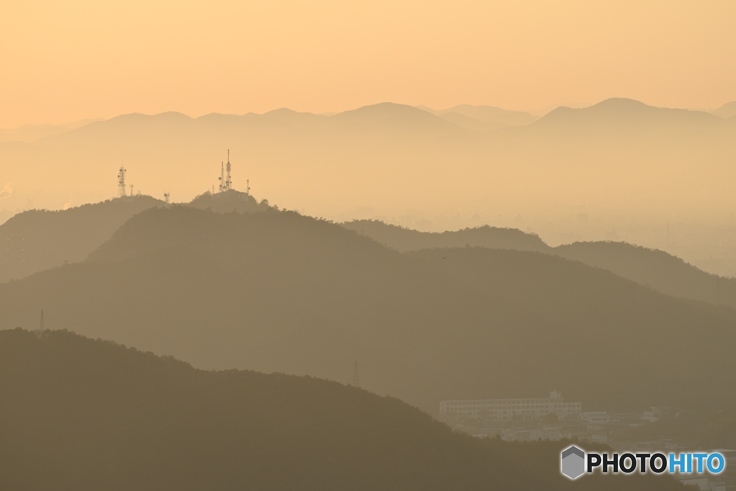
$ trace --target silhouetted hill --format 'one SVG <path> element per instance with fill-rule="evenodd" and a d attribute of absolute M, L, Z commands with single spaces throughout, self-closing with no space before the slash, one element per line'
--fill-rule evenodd
<path fill-rule="evenodd" d="M 231 189 L 230 191 L 212 194 L 211 192 L 206 192 L 200 195 L 190 202 L 188 206 L 195 208 L 206 209 L 221 213 L 233 212 L 244 213 L 248 213 L 264 211 L 270 208 L 266 200 L 259 202 L 249 194 Z"/>
<path fill-rule="evenodd" d="M 602 270 L 554 256 L 530 252 L 478 248 L 434 249 L 401 255 L 340 226 L 290 213 L 218 214 L 182 207 L 149 210 L 133 217 L 86 262 L 50 270 L 0 287 L 0 326 L 37 326 L 40 309 L 44 309 L 47 327 L 67 329 L 173 355 L 205 368 L 242 368 L 310 375 L 341 381 L 351 380 L 353 361 L 359 360 L 363 386 L 377 393 L 394 395 L 435 414 L 440 399 L 540 395 L 557 388 L 571 400 L 581 400 L 586 408 L 642 408 L 654 405 L 719 408 L 736 405 L 736 395 L 723 389 L 736 374 L 732 348 L 736 343 L 736 312 L 668 297 Z M 672 377 L 672 367 L 678 367 L 678 377 Z"/>
<path fill-rule="evenodd" d="M 476 105 L 463 104 L 450 108 L 433 112 L 441 116 L 453 114 L 458 114 L 482 123 L 490 125 L 511 126 L 515 126 L 531 124 L 538 118 L 528 113 L 521 111 L 512 111 L 485 105 Z"/>
<path fill-rule="evenodd" d="M 163 128 L 169 129 L 173 127 L 190 125 L 194 120 L 190 117 L 182 113 L 170 111 L 152 115 L 137 113 L 133 113 L 120 115 L 107 120 L 94 122 L 77 129 L 74 134 L 91 133 L 98 133 L 102 131 L 116 130 L 123 131 L 133 128 L 139 128 L 143 125 L 147 131 L 151 131 Z"/>
<path fill-rule="evenodd" d="M 130 217 L 151 207 L 164 206 L 163 202 L 149 196 L 139 195 L 57 211 L 34 210 L 18 214 L 0 226 L 0 242 L 4 247 L 0 260 L 0 282 L 21 278 L 42 270 L 62 265 L 67 262 L 77 262 L 82 260 L 110 238 L 117 229 Z M 271 209 L 267 200 L 258 201 L 250 195 L 235 190 L 224 193 L 205 192 L 186 205 L 194 208 L 205 209 L 220 213 L 236 212 L 241 213 L 261 212 Z"/>
<path fill-rule="evenodd" d="M 605 130 L 620 132 L 632 132 L 674 130 L 698 130 L 719 125 L 723 121 L 716 116 L 705 112 L 680 109 L 661 108 L 650 106 L 636 100 L 617 98 L 611 98 L 589 107 L 577 109 L 566 107 L 560 107 L 552 111 L 534 123 L 534 127 L 549 129 L 582 131 L 587 132 Z"/>
<path fill-rule="evenodd" d="M 102 148 L 122 138 L 135 136 L 138 144 L 147 149 L 156 144 L 156 139 L 161 138 L 168 140 L 174 135 L 191 130 L 195 120 L 186 115 L 176 112 L 166 112 L 154 115 L 136 113 L 120 115 L 107 120 L 96 121 L 73 130 L 57 135 L 52 135 L 42 140 L 45 145 L 58 144 L 65 146 L 81 141 L 94 142 L 95 148 Z"/>
<path fill-rule="evenodd" d="M 64 124 L 50 125 L 52 124 L 26 125 L 17 128 L 5 129 L 0 129 L 0 142 L 24 142 L 28 143 L 37 141 L 50 136 L 61 134 L 94 122 L 95 120 L 88 119 Z"/>
<path fill-rule="evenodd" d="M 676 257 L 665 252 L 618 242 L 577 242 L 553 248 L 554 254 L 608 270 L 618 275 L 648 286 L 669 295 L 703 301 L 718 305 L 727 305 L 736 308 L 736 280 L 706 273 Z"/>
<path fill-rule="evenodd" d="M 451 134 L 460 132 L 459 128 L 437 116 L 411 106 L 392 103 L 379 103 L 340 113 L 330 117 L 331 124 L 337 124 L 340 129 L 358 130 L 372 132 L 398 132 L 402 134 L 413 133 L 420 133 L 428 131 L 434 133 L 438 132 Z"/>
<path fill-rule="evenodd" d="M 43 138 L 50 136 L 65 133 L 71 129 L 62 126 L 50 125 L 26 125 L 21 127 L 12 129 L 0 129 L 0 141 L 5 142 L 24 142 L 28 143 L 37 141 Z"/>
<path fill-rule="evenodd" d="M 57 211 L 39 210 L 27 211 L 14 216 L 0 226 L 0 242 L 2 249 L 0 256 L 0 282 L 15 278 L 20 278 L 42 270 L 58 266 L 67 262 L 75 262 L 83 260 L 95 249 L 110 238 L 114 232 L 130 217 L 144 210 L 164 203 L 150 196 L 134 196 Z"/>
<path fill-rule="evenodd" d="M 476 106 L 467 104 L 463 104 L 446 109 L 437 110 L 424 106 L 417 106 L 417 108 L 438 116 L 442 119 L 462 128 L 473 131 L 492 131 L 509 126 L 517 126 L 530 124 L 538 118 L 528 113 L 519 111 L 510 111 L 495 107 L 483 105 Z"/>
<path fill-rule="evenodd" d="M 94 122 L 76 130 L 48 140 L 68 144 L 81 139 L 94 138 L 109 142 L 119 138 L 134 136 L 141 139 L 156 138 L 172 139 L 177 137 L 218 132 L 217 138 L 243 136 L 243 132 L 253 132 L 257 134 L 266 135 L 281 131 L 314 126 L 328 130 L 341 129 L 359 130 L 368 134 L 392 128 L 412 132 L 427 130 L 452 131 L 458 128 L 436 116 L 410 106 L 391 103 L 382 103 L 344 112 L 329 117 L 299 112 L 284 108 L 261 114 L 230 115 L 213 113 L 195 119 L 180 113 L 171 112 L 152 115 L 134 114 L 123 115 L 104 121 Z"/>
<path fill-rule="evenodd" d="M 0 430 L 1 488 L 16 491 L 46 489 L 103 490 L 292 490 L 372 490 L 385 489 L 406 490 L 567 489 L 570 483 L 557 472 L 557 455 L 566 442 L 524 445 L 481 441 L 457 433 L 396 399 L 377 396 L 362 390 L 312 378 L 241 371 L 203 372 L 170 358 L 161 358 L 108 342 L 95 341 L 66 332 L 48 331 L 33 333 L 17 329 L 0 331 Z M 649 477 L 614 478 L 593 475 L 577 482 L 579 489 L 680 489 L 673 479 Z"/>
<path fill-rule="evenodd" d="M 736 116 L 736 101 L 725 104 L 712 113 L 725 119 L 732 118 Z"/>
<path fill-rule="evenodd" d="M 342 224 L 345 228 L 367 236 L 386 246 L 402 252 L 432 248 L 441 248 L 470 246 L 533 251 L 545 251 L 550 248 L 536 235 L 525 233 L 516 229 L 491 227 L 489 226 L 437 233 L 427 232 L 422 232 L 373 220 L 356 220 Z"/>
<path fill-rule="evenodd" d="M 456 112 L 450 112 L 439 115 L 442 119 L 462 128 L 473 131 L 491 131 L 506 127 L 505 124 L 498 122 L 485 122 L 477 120 L 463 114 Z"/>
<path fill-rule="evenodd" d="M 316 125 L 324 124 L 327 120 L 327 116 L 318 115 L 311 113 L 295 111 L 287 108 L 281 108 L 262 114 L 267 118 L 287 123 L 295 126 L 304 127 L 309 127 Z"/>
<path fill-rule="evenodd" d="M 537 236 L 514 229 L 501 229 L 488 226 L 442 233 L 429 233 L 369 220 L 358 220 L 341 224 L 347 228 L 369 237 L 386 246 L 402 252 L 443 247 L 461 247 L 466 246 L 544 252 L 605 269 L 617 275 L 669 295 L 721 305 L 736 307 L 736 280 L 707 273 L 665 252 L 624 243 L 606 242 L 583 242 L 551 248 Z"/>

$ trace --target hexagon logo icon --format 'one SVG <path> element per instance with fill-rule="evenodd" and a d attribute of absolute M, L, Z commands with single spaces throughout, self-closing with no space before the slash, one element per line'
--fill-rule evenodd
<path fill-rule="evenodd" d="M 562 451 L 560 457 L 560 472 L 566 477 L 572 480 L 577 479 L 585 473 L 585 452 L 581 449 L 574 445 Z"/>

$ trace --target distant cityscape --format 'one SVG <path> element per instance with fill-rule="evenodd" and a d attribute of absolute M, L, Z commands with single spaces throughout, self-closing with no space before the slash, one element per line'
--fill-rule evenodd
<path fill-rule="evenodd" d="M 499 438 L 505 441 L 528 442 L 543 440 L 557 441 L 562 439 L 608 445 L 616 452 L 693 451 L 692 444 L 671 439 L 647 440 L 637 439 L 645 426 L 672 414 L 672 408 L 652 407 L 639 411 L 583 411 L 582 403 L 566 401 L 559 391 L 551 391 L 546 398 L 443 400 L 439 406 L 439 418 L 454 429 L 480 438 L 491 437 Z M 679 475 L 678 479 L 685 484 L 697 487 L 699 491 L 736 491 L 736 449 L 718 449 L 727 457 L 727 471 L 716 478 L 711 476 Z"/>

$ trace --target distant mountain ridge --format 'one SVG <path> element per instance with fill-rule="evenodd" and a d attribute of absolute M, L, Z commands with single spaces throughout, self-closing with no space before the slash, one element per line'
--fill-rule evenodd
<path fill-rule="evenodd" d="M 647 105 L 639 101 L 622 98 L 611 98 L 589 107 L 577 109 L 566 107 L 560 107 L 555 109 L 535 122 L 533 126 L 537 128 L 570 127 L 579 130 L 590 131 L 596 127 L 637 130 L 646 129 L 678 128 L 698 128 L 703 125 L 715 127 L 723 121 L 716 116 L 702 111 L 662 108 Z"/>
<path fill-rule="evenodd" d="M 665 252 L 619 242 L 578 242 L 553 248 L 544 243 L 538 236 L 513 229 L 501 229 L 488 226 L 440 233 L 421 232 L 372 220 L 358 220 L 341 224 L 347 228 L 369 237 L 386 246 L 403 252 L 446 247 L 462 247 L 467 246 L 542 252 L 558 256 L 610 271 L 615 274 L 670 295 L 736 308 L 736 279 L 722 277 L 704 272 L 680 259 Z"/>
<path fill-rule="evenodd" d="M 340 226 L 287 212 L 219 214 L 182 206 L 150 209 L 133 217 L 87 261 L 43 272 L 16 282 L 0 284 L 0 326 L 36 326 L 43 308 L 48 328 L 63 328 L 179 357 L 203 368 L 242 368 L 310 375 L 336 380 L 350 380 L 354 360 L 361 361 L 363 386 L 379 393 L 393 395 L 434 414 L 440 399 L 530 396 L 558 388 L 571 400 L 582 400 L 586 408 L 641 408 L 653 405 L 712 408 L 736 405 L 733 395 L 721 387 L 736 374 L 736 365 L 729 353 L 736 340 L 736 311 L 666 296 L 598 268 L 543 253 L 472 247 L 432 249 L 401 254 Z M 678 362 L 684 373 L 674 381 L 666 368 Z M 683 394 L 682 384 L 695 387 Z M 599 391 L 601 382 L 610 390 Z"/>
<path fill-rule="evenodd" d="M 369 237 L 384 245 L 403 252 L 432 248 L 462 247 L 466 246 L 521 250 L 543 252 L 550 248 L 536 235 L 528 234 L 516 229 L 491 227 L 487 226 L 457 231 L 449 231 L 437 233 L 420 232 L 406 228 L 387 224 L 374 220 L 356 220 L 342 224 L 343 227 Z"/>
<path fill-rule="evenodd" d="M 498 129 L 508 126 L 517 126 L 530 124 L 535 121 L 537 117 L 522 111 L 511 111 L 491 106 L 483 105 L 477 106 L 466 104 L 462 104 L 443 110 L 436 110 L 423 106 L 419 106 L 419 108 L 437 115 L 450 122 L 464 128 L 474 130 L 484 130 L 486 131 Z"/>
<path fill-rule="evenodd" d="M 330 116 L 305 114 L 283 109 L 263 114 L 230 115 L 212 114 L 193 119 L 173 112 L 150 116 L 130 115 L 95 123 L 31 144 L 0 143 L 0 162 L 14 162 L 12 168 L 0 170 L 19 190 L 3 204 L 11 209 L 24 207 L 29 182 L 48 192 L 38 206 L 59 208 L 73 192 L 79 201 L 99 200 L 101 196 L 79 183 L 78 174 L 103 184 L 124 163 L 141 191 L 170 189 L 189 200 L 216 183 L 220 163 L 229 147 L 234 159 L 236 189 L 244 190 L 247 177 L 259 194 L 290 208 L 298 206 L 326 216 L 364 205 L 380 209 L 378 216 L 391 216 L 408 207 L 423 211 L 436 206 L 440 190 L 447 207 L 489 209 L 501 205 L 508 209 L 519 209 L 529 203 L 569 200 L 607 207 L 620 205 L 621 195 L 639 197 L 660 183 L 666 165 L 669 186 L 662 193 L 660 206 L 680 206 L 684 198 L 704 199 L 691 185 L 696 174 L 700 189 L 707 187 L 728 206 L 731 199 L 726 183 L 731 180 L 734 128 L 730 121 L 703 113 L 655 108 L 628 101 L 608 101 L 588 109 L 559 110 L 527 125 L 486 123 L 457 111 L 470 109 L 464 106 L 440 116 L 416 107 L 387 103 L 364 107 Z M 590 183 L 590 187 L 576 185 L 577 181 L 558 178 L 568 172 Z M 609 193 L 592 193 L 595 186 L 605 186 Z M 633 172 L 639 177 L 635 180 L 625 178 Z"/>
<path fill-rule="evenodd" d="M 718 119 L 714 114 L 727 118 L 734 116 L 736 112 L 731 113 L 732 102 L 711 114 L 702 111 L 653 107 L 634 99 L 611 98 L 589 107 L 577 109 L 561 106 L 540 118 L 521 111 L 510 111 L 490 106 L 474 106 L 465 104 L 442 110 L 435 110 L 422 106 L 416 107 L 388 102 L 365 106 L 327 116 L 295 111 L 287 108 L 276 109 L 262 114 L 249 113 L 242 115 L 214 113 L 195 118 L 176 112 L 166 112 L 153 115 L 146 115 L 137 113 L 121 115 L 107 120 L 93 122 L 65 133 L 86 132 L 103 128 L 124 128 L 139 124 L 154 125 L 164 124 L 191 128 L 206 122 L 212 122 L 218 119 L 239 125 L 262 126 L 270 122 L 299 126 L 349 124 L 364 128 L 386 125 L 412 129 L 417 125 L 428 129 L 471 128 L 497 129 L 508 126 L 524 126 L 534 124 L 536 128 L 557 125 L 587 126 L 591 124 L 624 125 L 664 125 L 674 126 L 706 124 L 717 124 Z M 65 137 L 60 134 L 50 136 L 51 140 Z"/>
<path fill-rule="evenodd" d="M 65 124 L 50 124 L 24 125 L 16 128 L 8 129 L 0 129 L 0 142 L 17 142 L 30 143 L 38 141 L 46 137 L 64 133 L 91 123 L 97 121 L 97 119 L 87 119 Z"/>
<path fill-rule="evenodd" d="M 381 103 L 362 107 L 328 116 L 297 112 L 287 108 L 278 109 L 261 114 L 250 113 L 242 115 L 214 113 L 195 118 L 176 112 L 168 112 L 151 115 L 137 114 L 125 114 L 103 121 L 98 121 L 61 135 L 55 135 L 46 140 L 60 142 L 87 134 L 98 134 L 102 131 L 126 131 L 142 127 L 149 131 L 159 128 L 169 133 L 173 130 L 191 132 L 200 129 L 206 129 L 212 125 L 218 127 L 222 124 L 254 130 L 280 127 L 284 125 L 296 128 L 315 126 L 329 128 L 338 128 L 347 125 L 361 129 L 373 130 L 387 127 L 400 128 L 412 130 L 421 129 L 435 129 L 451 131 L 457 127 L 441 118 L 422 110 L 407 105 L 391 103 Z"/>
<path fill-rule="evenodd" d="M 582 262 L 589 265 L 602 268 L 619 275 L 673 296 L 707 302 L 712 304 L 736 308 L 736 279 L 706 273 L 680 259 L 665 252 L 619 242 L 577 242 L 572 244 L 558 246 L 551 252 L 557 255 Z"/>
<path fill-rule="evenodd" d="M 143 124 L 150 128 L 164 124 L 182 128 L 191 127 L 218 120 L 241 126 L 261 126 L 270 122 L 306 127 L 323 124 L 345 123 L 367 125 L 383 124 L 411 126 L 417 124 L 430 128 L 452 127 L 477 130 L 494 130 L 509 126 L 525 126 L 537 122 L 539 126 L 554 124 L 583 124 L 575 122 L 581 118 L 609 118 L 609 124 L 621 124 L 620 118 L 631 117 L 633 122 L 662 123 L 666 116 L 675 118 L 677 124 L 713 123 L 705 112 L 680 109 L 670 109 L 656 108 L 634 100 L 621 98 L 611 98 L 587 108 L 576 109 L 560 106 L 541 118 L 522 111 L 512 111 L 492 106 L 463 104 L 442 110 L 437 110 L 422 106 L 414 107 L 390 102 L 369 105 L 328 116 L 282 108 L 260 114 L 250 113 L 241 115 L 213 113 L 195 118 L 173 111 L 150 115 L 138 113 L 124 114 L 105 120 L 88 120 L 66 125 L 31 125 L 9 130 L 0 130 L 0 141 L 34 142 L 41 140 L 52 142 L 65 141 L 70 133 L 94 134 L 103 128 L 121 130 Z M 736 102 L 731 102 L 711 113 L 727 120 L 736 115 Z M 422 113 L 437 116 L 433 118 L 425 117 Z M 445 127 L 442 122 L 450 124 Z"/>
<path fill-rule="evenodd" d="M 725 119 L 733 118 L 736 117 L 736 101 L 732 101 L 722 106 L 712 113 Z"/>

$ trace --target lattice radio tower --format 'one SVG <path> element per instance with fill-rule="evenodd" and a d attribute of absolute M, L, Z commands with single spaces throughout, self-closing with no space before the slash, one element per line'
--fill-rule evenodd
<path fill-rule="evenodd" d="M 228 150 L 228 157 L 226 165 L 221 162 L 221 175 L 219 178 L 220 183 L 219 188 L 219 192 L 224 192 L 228 191 L 232 189 L 231 168 L 231 164 L 229 158 L 229 148 Z"/>
<path fill-rule="evenodd" d="M 126 196 L 126 187 L 125 180 L 126 170 L 122 165 L 119 170 L 118 179 L 118 197 L 122 198 Z"/>

